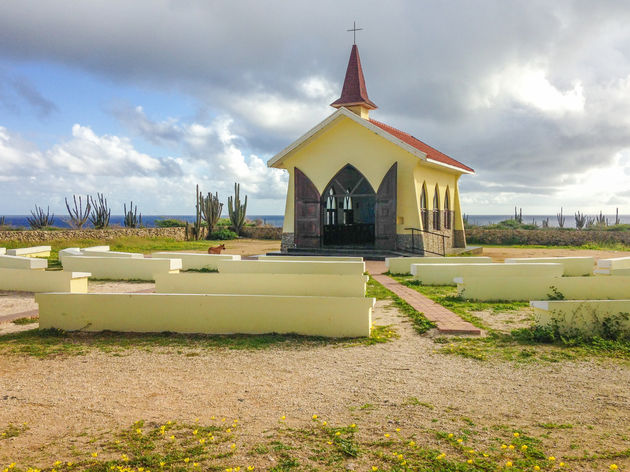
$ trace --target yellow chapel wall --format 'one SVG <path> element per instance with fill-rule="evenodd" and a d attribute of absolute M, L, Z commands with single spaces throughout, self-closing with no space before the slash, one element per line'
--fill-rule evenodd
<path fill-rule="evenodd" d="M 397 216 L 399 220 L 396 233 L 404 233 L 404 227 L 419 227 L 420 223 L 418 200 L 414 179 L 407 176 L 414 176 L 414 171 L 419 159 L 366 128 L 343 116 L 322 133 L 317 135 L 292 153 L 282 164 L 289 171 L 289 178 L 283 232 L 288 233 L 294 232 L 294 167 L 299 168 L 313 183 L 321 195 L 333 176 L 347 164 L 353 165 L 364 175 L 376 193 L 385 175 L 394 163 L 398 162 L 397 189 Z"/>

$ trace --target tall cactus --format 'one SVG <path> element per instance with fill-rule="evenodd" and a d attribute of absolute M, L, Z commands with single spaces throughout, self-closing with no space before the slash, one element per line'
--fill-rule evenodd
<path fill-rule="evenodd" d="M 191 225 L 187 222 L 185 227 L 186 237 L 187 240 L 197 240 L 201 239 L 203 234 L 202 219 L 202 208 L 203 196 L 199 190 L 199 186 L 197 183 L 195 193 L 196 197 L 195 214 L 195 222 Z"/>
<path fill-rule="evenodd" d="M 201 212 L 205 221 L 207 222 L 207 232 L 206 239 L 210 239 L 216 225 L 221 215 L 223 204 L 219 202 L 218 192 L 213 195 L 209 192 L 205 198 L 200 191 L 199 196 L 201 204 Z"/>
<path fill-rule="evenodd" d="M 240 184 L 235 183 L 235 193 L 234 198 L 228 196 L 228 207 L 229 217 L 233 227 L 238 235 L 240 235 L 243 226 L 244 226 L 246 214 L 247 202 L 247 196 L 245 196 L 244 204 L 241 204 L 240 197 Z"/>
<path fill-rule="evenodd" d="M 131 201 L 129 211 L 127 211 L 126 204 L 124 204 L 124 218 L 123 223 L 125 227 L 132 228 L 136 228 L 142 226 L 142 213 L 138 217 L 137 208 L 137 204 L 134 208 L 133 201 Z"/>

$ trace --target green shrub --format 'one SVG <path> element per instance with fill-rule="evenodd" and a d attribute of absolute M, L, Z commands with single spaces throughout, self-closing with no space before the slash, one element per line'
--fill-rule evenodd
<path fill-rule="evenodd" d="M 223 228 L 218 230 L 211 233 L 209 239 L 212 240 L 226 240 L 237 239 L 238 235 L 234 232 L 229 229 Z"/>
<path fill-rule="evenodd" d="M 156 219 L 155 222 L 155 226 L 160 228 L 177 227 L 184 227 L 186 226 L 186 222 L 178 219 Z"/>

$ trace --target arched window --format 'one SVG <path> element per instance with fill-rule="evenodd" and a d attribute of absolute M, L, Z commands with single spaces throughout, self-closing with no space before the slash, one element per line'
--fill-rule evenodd
<path fill-rule="evenodd" d="M 433 205 L 433 228 L 437 230 L 441 229 L 440 228 L 440 221 L 439 198 L 439 188 L 437 184 L 436 184 L 434 192 Z"/>
<path fill-rule="evenodd" d="M 451 222 L 450 199 L 450 194 L 448 186 L 445 193 L 444 202 L 444 228 L 447 229 L 451 229 Z"/>
<path fill-rule="evenodd" d="M 333 189 L 331 187 L 326 202 L 326 225 L 337 225 L 337 201 L 334 195 Z"/>
<path fill-rule="evenodd" d="M 348 225 L 353 223 L 353 213 L 352 198 L 350 195 L 350 189 L 347 189 L 344 196 L 343 204 L 344 224 Z"/>
<path fill-rule="evenodd" d="M 426 184 L 423 184 L 421 194 L 420 201 L 421 217 L 422 225 L 424 230 L 428 230 L 429 221 L 428 220 L 427 197 Z"/>

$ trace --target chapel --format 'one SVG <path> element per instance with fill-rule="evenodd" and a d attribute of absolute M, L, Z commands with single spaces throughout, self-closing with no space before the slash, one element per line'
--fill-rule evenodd
<path fill-rule="evenodd" d="M 332 103 L 334 112 L 268 161 L 267 166 L 288 170 L 289 176 L 282 239 L 282 252 L 307 251 L 315 253 L 347 248 L 368 251 L 439 254 L 443 255 L 466 246 L 466 242 L 457 182 L 462 174 L 475 174 L 473 169 L 421 141 L 412 135 L 376 120 L 369 115 L 378 107 L 368 96 L 357 44 L 352 47 L 340 98 Z"/>

